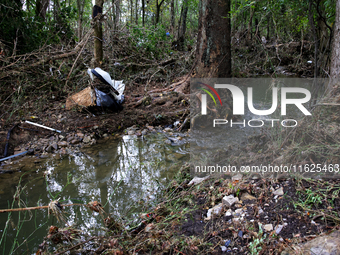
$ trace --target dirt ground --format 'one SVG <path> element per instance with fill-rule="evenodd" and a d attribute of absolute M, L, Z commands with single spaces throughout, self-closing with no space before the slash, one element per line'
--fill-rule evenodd
<path fill-rule="evenodd" d="M 7 156 L 13 155 L 15 147 L 22 147 L 28 142 L 42 138 L 48 138 L 54 135 L 54 132 L 29 124 L 25 123 L 25 119 L 66 133 L 75 133 L 80 132 L 86 134 L 92 134 L 96 139 L 100 139 L 104 134 L 108 135 L 112 135 L 123 132 L 125 128 L 135 125 L 142 127 L 147 124 L 152 126 L 161 125 L 170 125 L 177 121 L 183 122 L 189 113 L 188 107 L 189 101 L 189 97 L 175 91 L 156 93 L 154 97 L 145 97 L 144 86 L 131 86 L 127 85 L 125 91 L 125 100 L 123 104 L 123 110 L 119 111 L 114 111 L 110 109 L 101 107 L 95 107 L 85 108 L 75 107 L 70 110 L 65 110 L 65 97 L 58 101 L 52 100 L 41 109 L 21 118 L 17 117 L 12 117 L 12 121 L 6 124 L 4 119 L 0 121 L 0 155 L 3 155 L 8 140 L 8 149 Z M 165 89 L 159 85 L 148 88 L 154 90 L 160 91 Z M 7 141 L 8 134 L 11 129 L 10 137 Z"/>

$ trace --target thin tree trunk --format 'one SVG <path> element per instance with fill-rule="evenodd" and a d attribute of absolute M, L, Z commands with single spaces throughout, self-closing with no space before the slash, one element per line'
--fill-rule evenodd
<path fill-rule="evenodd" d="M 318 51 L 319 45 L 317 33 L 316 28 L 314 22 L 314 18 L 312 10 L 312 1 L 314 0 L 309 0 L 309 20 L 313 36 L 314 42 L 314 78 L 317 78 L 318 74 Z"/>
<path fill-rule="evenodd" d="M 92 14 L 94 29 L 94 57 L 95 63 L 94 61 L 95 66 L 100 66 L 102 62 L 103 58 L 103 47 L 102 43 L 103 39 L 103 33 L 102 24 L 100 18 L 102 14 L 103 2 L 105 1 L 101 0 L 97 0 L 95 1 L 95 5 L 93 8 L 93 16 Z"/>
<path fill-rule="evenodd" d="M 271 13 L 268 13 L 267 18 L 267 33 L 266 38 L 268 42 L 270 38 L 270 17 Z"/>
<path fill-rule="evenodd" d="M 170 14 L 171 18 L 170 27 L 170 33 L 172 34 L 174 33 L 175 25 L 175 9 L 174 0 L 171 0 L 171 7 Z"/>
<path fill-rule="evenodd" d="M 117 0 L 115 6 L 116 7 L 115 10 L 115 29 L 117 30 L 119 28 L 120 18 L 120 6 L 121 0 Z"/>
<path fill-rule="evenodd" d="M 236 26 L 237 16 L 234 16 L 233 21 L 232 19 L 231 26 L 232 26 L 231 29 L 231 33 L 236 33 Z M 236 13 L 238 8 L 238 4 L 236 0 L 235 2 L 234 9 L 235 14 Z"/>
<path fill-rule="evenodd" d="M 130 22 L 132 25 L 133 21 L 133 15 L 134 17 L 133 12 L 133 0 L 130 0 Z"/>
<path fill-rule="evenodd" d="M 86 0 L 77 0 L 78 16 L 79 14 L 78 23 L 78 36 L 79 42 L 82 38 L 82 30 L 83 16 L 85 1 Z"/>
<path fill-rule="evenodd" d="M 213 0 L 200 0 L 200 10 L 199 29 L 197 41 L 196 58 L 197 62 L 196 71 L 197 77 L 231 77 L 231 45 L 230 38 L 231 40 L 230 15 L 229 16 L 230 9 L 230 0 L 221 0 L 217 2 Z"/>
<path fill-rule="evenodd" d="M 135 5 L 135 20 L 137 26 L 138 24 L 138 0 L 136 0 Z"/>
<path fill-rule="evenodd" d="M 159 2 L 158 4 L 158 0 L 156 0 L 156 11 L 155 24 L 156 26 L 159 22 L 160 18 L 160 10 L 161 6 L 164 2 L 164 0 L 161 0 L 160 4 Z"/>
<path fill-rule="evenodd" d="M 186 28 L 186 21 L 188 9 L 188 0 L 184 0 L 182 8 L 181 13 L 180 23 L 178 29 L 178 49 L 179 51 L 183 51 L 184 49 L 185 36 Z"/>
<path fill-rule="evenodd" d="M 332 53 L 331 58 L 330 75 L 333 82 L 339 82 L 340 78 L 340 0 L 336 0 L 336 11 L 335 22 L 333 30 Z"/>
<path fill-rule="evenodd" d="M 251 7 L 250 8 L 250 19 L 248 25 L 248 30 L 247 37 L 248 43 L 250 43 L 252 39 L 252 22 L 255 11 L 255 8 Z"/>
<path fill-rule="evenodd" d="M 144 28 L 145 25 L 145 0 L 142 0 L 142 24 Z"/>
<path fill-rule="evenodd" d="M 35 13 L 36 11 L 36 16 L 42 18 L 45 22 L 46 16 L 46 12 L 49 5 L 49 0 L 36 0 L 36 6 Z"/>

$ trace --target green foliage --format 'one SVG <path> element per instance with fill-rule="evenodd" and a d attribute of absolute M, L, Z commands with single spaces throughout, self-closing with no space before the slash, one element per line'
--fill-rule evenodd
<path fill-rule="evenodd" d="M 158 59 L 159 58 L 163 58 L 169 55 L 171 50 L 170 45 L 171 47 L 171 41 L 172 37 L 166 35 L 167 31 L 163 25 L 159 25 L 156 27 L 152 26 L 148 29 L 140 26 L 132 26 L 130 27 L 133 38 L 134 38 L 135 46 L 149 56 L 149 57 Z"/>
<path fill-rule="evenodd" d="M 49 27 L 53 27 L 52 32 L 53 30 L 53 38 L 51 38 L 54 42 L 58 42 L 72 39 L 74 36 L 74 30 L 71 26 L 72 22 L 74 22 L 78 17 L 78 12 L 77 8 L 73 5 L 71 5 L 67 6 L 65 2 L 60 3 L 60 9 L 55 20 L 52 20 L 50 24 L 49 23 Z"/>
<path fill-rule="evenodd" d="M 323 200 L 323 198 L 318 192 L 314 191 L 310 188 L 309 188 L 302 192 L 299 191 L 296 193 L 300 194 L 301 193 L 302 198 L 300 199 L 300 203 L 295 204 L 302 207 L 302 208 L 306 208 L 310 209 L 314 207 L 313 206 L 321 205 Z"/>
<path fill-rule="evenodd" d="M 263 235 L 262 225 L 259 225 L 259 230 L 258 237 L 251 242 L 249 244 L 250 253 L 253 255 L 259 254 L 259 253 L 262 249 L 261 245 L 262 245 L 266 237 L 266 234 Z"/>
<path fill-rule="evenodd" d="M 53 12 L 47 12 L 45 21 L 40 17 L 36 16 L 35 7 L 31 5 L 29 9 L 22 8 L 24 7 L 20 0 L 11 1 L 9 0 L 2 0 L 0 6 L 0 29 L 1 41 L 5 44 L 7 48 L 13 50 L 15 47 L 17 53 L 21 54 L 35 50 L 45 44 L 56 43 L 63 41 L 72 39 L 74 36 L 74 29 L 72 25 L 77 19 L 78 12 L 74 5 L 66 5 L 66 2 L 61 2 L 59 11 L 54 20 Z"/>

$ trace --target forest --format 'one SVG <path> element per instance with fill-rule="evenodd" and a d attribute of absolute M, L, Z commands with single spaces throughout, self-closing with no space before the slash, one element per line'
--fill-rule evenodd
<path fill-rule="evenodd" d="M 138 0 L 0 0 L 0 187 L 0 254 L 282 254 L 339 254 L 340 190 L 339 176 L 340 99 L 340 0 Z M 192 161 L 182 154 L 192 142 L 194 126 L 206 122 L 197 105 L 203 102 L 202 87 L 200 93 L 191 89 L 191 80 L 211 78 L 228 78 L 238 80 L 253 78 L 302 78 L 311 81 L 316 94 L 309 106 L 312 115 L 301 119 L 297 128 L 272 127 L 250 136 L 238 146 L 227 146 L 209 158 L 220 157 L 230 166 L 270 164 L 297 166 L 305 171 L 299 176 L 253 176 L 228 174 L 213 176 L 193 176 Z M 132 162 L 134 157 L 128 153 L 126 136 L 132 137 L 140 158 L 142 154 L 154 154 L 155 159 L 141 159 L 130 166 L 134 173 L 118 177 L 115 162 Z M 165 165 L 176 172 L 170 178 L 147 183 L 158 191 L 138 186 L 150 180 L 140 173 L 146 166 L 150 172 Z M 231 114 L 232 103 L 220 114 L 215 98 L 207 107 L 209 113 L 235 121 L 239 119 Z M 71 195 L 71 189 L 87 186 L 88 190 Z M 149 143 L 158 148 L 151 153 L 145 149 Z M 99 195 L 89 188 L 94 182 L 98 185 Z M 116 158 L 107 160 L 104 153 L 113 154 L 117 151 Z M 114 100 L 108 108 L 99 100 Z M 108 178 L 99 172 L 111 170 Z M 87 173 L 82 173 L 78 165 L 85 166 Z M 238 133 L 229 133 L 225 136 L 238 137 Z M 327 178 L 321 175 L 322 170 L 328 172 Z M 115 81 L 124 86 L 115 88 Z M 168 154 L 169 148 L 178 149 Z M 211 162 L 202 156 L 199 160 Z M 35 194 L 34 188 L 42 189 Z"/>

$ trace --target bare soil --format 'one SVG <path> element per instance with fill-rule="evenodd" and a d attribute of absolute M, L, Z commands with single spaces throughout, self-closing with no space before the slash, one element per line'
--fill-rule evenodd
<path fill-rule="evenodd" d="M 0 120 L 0 155 L 3 155 L 7 141 L 7 137 L 10 129 L 10 138 L 8 142 L 8 149 L 7 156 L 13 155 L 15 147 L 23 146 L 30 141 L 36 140 L 39 138 L 47 138 L 53 136 L 54 132 L 25 123 L 26 120 L 38 123 L 66 133 L 76 132 L 89 133 L 94 134 L 98 140 L 105 134 L 112 135 L 123 132 L 125 128 L 135 125 L 141 127 L 147 125 L 167 125 L 172 124 L 177 120 L 183 122 L 189 113 L 188 108 L 188 98 L 183 93 L 172 91 L 163 93 L 159 93 L 153 97 L 143 97 L 146 93 L 144 92 L 145 86 L 141 85 L 137 86 L 135 84 L 132 86 L 127 85 L 125 92 L 125 100 L 122 111 L 114 111 L 110 109 L 101 107 L 81 108 L 80 107 L 69 110 L 65 110 L 65 97 L 59 100 L 52 100 L 43 106 L 43 108 L 30 113 L 30 115 L 21 117 L 12 117 L 12 121 L 5 124 L 5 119 Z M 164 87 L 155 85 L 148 89 L 162 91 Z M 143 98 L 149 99 L 143 101 Z"/>

